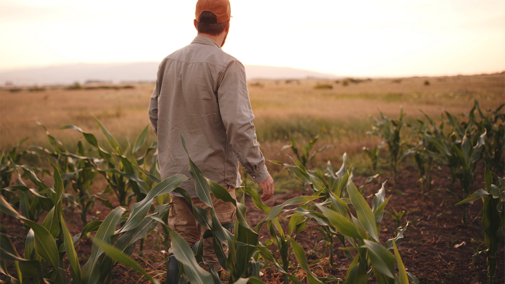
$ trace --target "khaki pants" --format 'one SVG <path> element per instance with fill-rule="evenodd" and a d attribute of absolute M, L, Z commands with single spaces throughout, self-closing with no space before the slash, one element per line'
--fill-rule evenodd
<path fill-rule="evenodd" d="M 206 228 L 201 227 L 196 220 L 192 212 L 192 207 L 184 198 L 172 195 L 172 200 L 173 204 L 170 210 L 168 221 L 169 227 L 176 231 L 192 248 L 196 242 L 202 238 L 206 230 Z M 231 223 L 235 221 L 236 218 L 235 213 L 236 208 L 231 202 L 224 202 L 216 198 L 211 193 L 212 202 L 215 209 L 217 218 L 219 219 L 221 224 Z M 218 260 L 213 249 L 213 242 L 211 237 L 204 240 L 203 258 L 206 262 L 215 265 L 218 272 L 222 269 L 218 262 Z M 198 198 L 193 198 L 192 202 L 194 205 L 209 211 L 209 207 Z M 228 191 L 233 198 L 236 199 L 235 190 L 234 188 L 228 188 Z M 225 246 L 225 253 L 228 253 L 228 248 Z M 172 248 L 170 248 L 169 253 L 172 253 Z M 201 266 L 207 270 L 209 268 Z"/>

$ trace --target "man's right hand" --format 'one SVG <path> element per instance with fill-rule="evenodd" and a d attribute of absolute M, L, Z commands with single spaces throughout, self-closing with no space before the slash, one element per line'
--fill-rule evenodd
<path fill-rule="evenodd" d="M 273 178 L 269 175 L 265 180 L 259 183 L 259 186 L 262 188 L 263 192 L 262 197 L 261 195 L 261 200 L 264 201 L 268 200 L 273 194 L 274 192 L 274 182 Z"/>

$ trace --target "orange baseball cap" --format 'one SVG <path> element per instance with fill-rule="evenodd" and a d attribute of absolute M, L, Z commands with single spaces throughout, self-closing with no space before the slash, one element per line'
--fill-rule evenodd
<path fill-rule="evenodd" d="M 229 0 L 198 0 L 196 6 L 195 19 L 200 23 L 200 16 L 203 11 L 211 12 L 216 15 L 217 19 L 217 23 L 222 23 L 230 20 L 231 16 L 231 8 Z"/>

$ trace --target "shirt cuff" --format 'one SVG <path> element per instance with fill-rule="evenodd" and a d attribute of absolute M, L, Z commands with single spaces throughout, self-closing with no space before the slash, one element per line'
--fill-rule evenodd
<path fill-rule="evenodd" d="M 267 179 L 269 175 L 267 167 L 264 164 L 263 168 L 260 169 L 253 173 L 249 173 L 252 178 L 254 183 L 259 183 Z"/>

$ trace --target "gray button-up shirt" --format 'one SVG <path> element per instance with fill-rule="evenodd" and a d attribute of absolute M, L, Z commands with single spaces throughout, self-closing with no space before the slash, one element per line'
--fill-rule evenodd
<path fill-rule="evenodd" d="M 157 137 L 159 160 L 162 180 L 178 173 L 190 177 L 188 159 L 181 142 L 180 135 L 184 137 L 189 155 L 207 178 L 224 186 L 239 187 L 241 182 L 238 166 L 239 161 L 257 184 L 269 177 L 264 158 L 259 148 L 253 123 L 254 116 L 252 112 L 247 89 L 245 69 L 241 62 L 224 52 L 216 42 L 204 36 L 197 36 L 190 45 L 176 51 L 165 58 L 159 66 L 156 85 L 151 98 L 149 110 L 149 117 Z M 194 186 L 194 182 L 191 178 L 180 186 L 187 190 L 192 198 L 197 197 Z"/>

